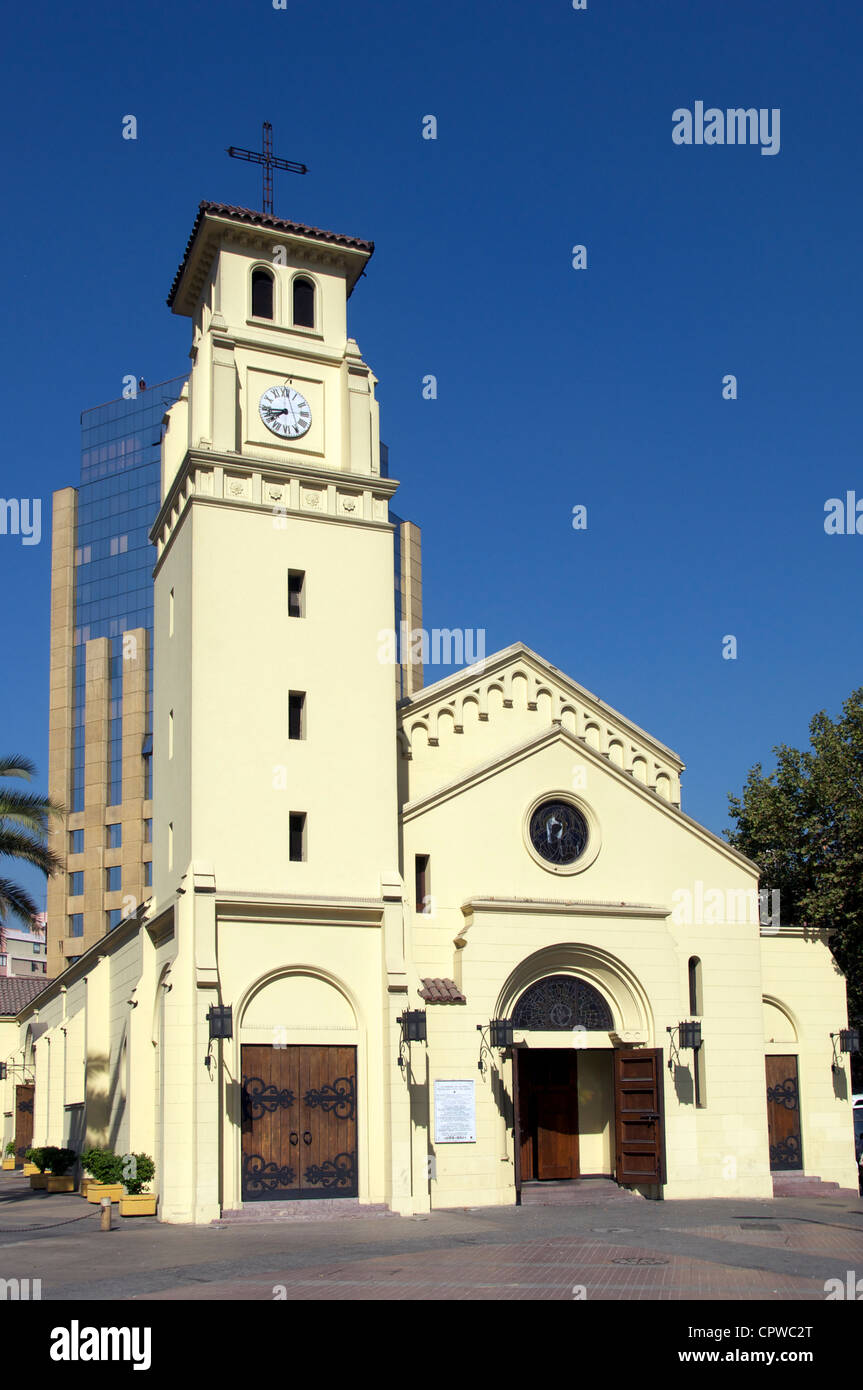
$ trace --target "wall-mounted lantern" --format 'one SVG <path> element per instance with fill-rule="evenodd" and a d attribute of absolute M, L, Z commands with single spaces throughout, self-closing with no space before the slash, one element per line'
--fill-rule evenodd
<path fill-rule="evenodd" d="M 401 1027 L 398 1062 L 400 1068 L 404 1066 L 404 1048 L 414 1042 L 427 1042 L 427 1014 L 425 1010 L 406 1010 L 396 1020 Z"/>
<path fill-rule="evenodd" d="M 487 1058 L 491 1059 L 491 1048 L 497 1048 L 502 1051 L 514 1047 L 513 1024 L 510 1019 L 491 1019 L 488 1025 L 477 1024 L 477 1030 L 481 1035 L 480 1051 L 478 1063 L 478 1069 L 484 1076 L 487 1066 Z M 486 1041 L 486 1028 L 488 1033 L 488 1040 Z"/>
<path fill-rule="evenodd" d="M 852 1054 L 860 1052 L 860 1030 L 856 1028 L 846 1028 L 830 1034 L 831 1041 L 833 1048 L 833 1055 L 832 1070 L 839 1073 L 844 1069 L 838 1054 Z"/>
<path fill-rule="evenodd" d="M 230 1040 L 233 1036 L 232 1006 L 226 1005 L 212 1005 L 207 1016 L 209 1023 L 209 1034 L 210 1040 Z"/>
<path fill-rule="evenodd" d="M 670 1054 L 667 1066 L 669 1071 L 673 1070 L 674 1063 L 680 1051 L 688 1049 L 698 1052 L 702 1045 L 702 1026 L 700 1021 L 686 1020 L 675 1026 L 668 1026 L 667 1030 L 670 1040 Z"/>

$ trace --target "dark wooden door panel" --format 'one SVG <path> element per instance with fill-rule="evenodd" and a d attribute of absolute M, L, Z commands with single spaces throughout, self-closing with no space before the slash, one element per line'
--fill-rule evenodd
<path fill-rule="evenodd" d="M 15 1121 L 15 1165 L 20 1166 L 24 1164 L 26 1150 L 32 1146 L 34 1122 L 34 1105 L 35 1087 L 31 1084 L 20 1084 L 16 1086 Z"/>
<path fill-rule="evenodd" d="M 803 1169 L 800 1107 L 799 1102 L 798 1064 L 796 1055 L 766 1056 L 768 1130 L 771 1171 L 794 1171 Z"/>
<path fill-rule="evenodd" d="M 578 1174 L 577 1094 L 575 1106 L 571 1094 L 564 1090 L 548 1089 L 537 1093 L 537 1177 L 541 1180 L 563 1180 L 575 1178 Z"/>
<path fill-rule="evenodd" d="M 242 1096 L 242 1195 L 244 1201 L 277 1200 L 299 1190 L 295 1146 L 291 1142 L 293 1119 L 297 1109 L 297 1048 L 277 1048 L 264 1045 L 243 1045 L 241 1050 L 243 1079 Z"/>
<path fill-rule="evenodd" d="M 616 1180 L 620 1185 L 664 1182 L 663 1056 L 662 1049 L 614 1049 Z"/>
<path fill-rule="evenodd" d="M 521 1181 L 567 1180 L 577 1177 L 579 1172 L 577 1062 L 576 1052 L 568 1049 L 526 1049 L 518 1053 L 519 1126 L 518 1137 Z"/>
<path fill-rule="evenodd" d="M 329 1047 L 325 1048 L 303 1048 L 301 1126 L 302 1191 L 305 1197 L 357 1196 L 356 1107 L 356 1053 L 353 1047 Z"/>

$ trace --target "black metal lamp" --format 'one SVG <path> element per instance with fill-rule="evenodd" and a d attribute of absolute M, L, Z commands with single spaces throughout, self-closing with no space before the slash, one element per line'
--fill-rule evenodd
<path fill-rule="evenodd" d="M 690 1049 L 697 1051 L 702 1045 L 701 1025 L 700 1021 L 683 1021 L 679 1026 L 679 1046 L 683 1049 Z"/>
<path fill-rule="evenodd" d="M 397 1061 L 400 1068 L 404 1068 L 404 1049 L 412 1042 L 427 1042 L 427 1015 L 425 1010 L 405 1010 L 402 1015 L 398 1016 L 396 1021 L 401 1025 L 401 1035 L 399 1045 L 399 1053 Z"/>
<path fill-rule="evenodd" d="M 846 1028 L 830 1034 L 833 1051 L 832 1071 L 840 1074 L 843 1070 L 843 1065 L 840 1059 L 840 1054 L 860 1053 L 860 1030 L 856 1028 Z"/>
<path fill-rule="evenodd" d="M 511 1048 L 514 1044 L 513 1023 L 511 1019 L 492 1019 L 489 1024 L 489 1046 L 503 1049 Z"/>
<path fill-rule="evenodd" d="M 3 1062 L 0 1062 L 0 1080 L 5 1080 L 7 1077 L 7 1063 Z"/>
<path fill-rule="evenodd" d="M 425 1010 L 406 1010 L 397 1021 L 401 1024 L 403 1041 L 407 1043 L 427 1041 L 427 1014 Z"/>
<path fill-rule="evenodd" d="M 210 1040 L 228 1040 L 233 1038 L 232 1006 L 226 1005 L 211 1005 L 208 1015 Z"/>

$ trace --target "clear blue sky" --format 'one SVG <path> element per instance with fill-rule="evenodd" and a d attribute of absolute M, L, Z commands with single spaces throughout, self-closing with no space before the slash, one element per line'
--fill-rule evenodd
<path fill-rule="evenodd" d="M 126 372 L 156 382 L 186 370 L 190 326 L 164 306 L 201 197 L 259 207 L 260 171 L 225 156 L 226 145 L 258 146 L 262 119 L 273 121 L 277 152 L 310 165 L 308 177 L 276 176 L 276 213 L 376 241 L 377 251 L 351 302 L 351 329 L 376 374 L 399 511 L 423 526 L 425 626 L 486 628 L 489 652 L 521 639 L 683 756 L 685 810 L 717 832 L 727 823 L 726 795 L 777 742 L 805 743 L 812 713 L 837 709 L 861 678 L 861 537 L 824 535 L 824 501 L 863 486 L 860 462 L 860 9 L 844 3 L 591 0 L 583 13 L 564 0 L 415 4 L 249 0 L 72 6 L 49 4 L 11 9 L 4 20 L 2 264 L 5 270 L 3 496 L 43 498 L 43 543 L 0 535 L 4 668 L 0 694 L 0 746 L 29 753 L 46 773 L 51 490 L 78 480 L 79 411 L 119 395 Z M 708 106 L 781 109 L 781 150 L 674 145 L 671 113 L 700 99 Z M 573 244 L 587 244 L 588 270 L 571 269 Z M 423 374 L 438 376 L 438 400 L 421 399 Z M 724 374 L 738 376 L 739 400 L 721 399 Z M 572 507 L 588 505 L 588 531 L 572 530 Z M 423 115 L 437 115 L 438 141 L 421 139 Z M 722 660 L 723 635 L 738 637 L 738 660 Z M 137 116 L 138 140 L 120 138 L 124 115 Z"/>

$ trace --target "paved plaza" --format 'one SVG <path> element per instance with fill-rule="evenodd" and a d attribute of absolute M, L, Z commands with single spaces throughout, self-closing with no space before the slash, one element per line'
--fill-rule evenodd
<path fill-rule="evenodd" d="M 112 1231 L 101 1232 L 99 1209 L 78 1197 L 30 1192 L 27 1180 L 5 1172 L 0 1180 L 0 1278 L 40 1279 L 42 1300 L 589 1300 L 825 1300 L 825 1281 L 863 1275 L 863 1200 L 853 1194 L 757 1201 L 732 1199 L 688 1202 L 606 1201 L 588 1204 L 436 1211 L 426 1216 L 402 1218 L 378 1211 L 320 1218 L 271 1219 L 267 1212 L 203 1227 L 165 1225 L 148 1218 L 122 1219 L 115 1213 Z"/>

